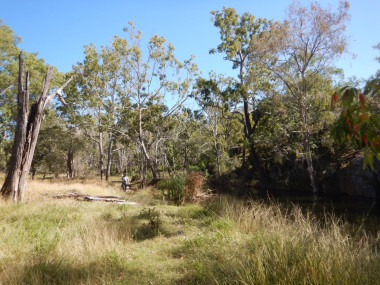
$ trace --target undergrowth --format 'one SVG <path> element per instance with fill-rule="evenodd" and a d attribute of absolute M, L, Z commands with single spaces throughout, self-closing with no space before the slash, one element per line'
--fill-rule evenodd
<path fill-rule="evenodd" d="M 205 180 L 204 176 L 201 172 L 193 171 L 187 174 L 179 173 L 164 179 L 156 184 L 156 188 L 162 191 L 163 195 L 167 197 L 170 200 L 174 201 L 179 204 L 182 204 L 194 201 L 196 196 L 203 191 Z"/>

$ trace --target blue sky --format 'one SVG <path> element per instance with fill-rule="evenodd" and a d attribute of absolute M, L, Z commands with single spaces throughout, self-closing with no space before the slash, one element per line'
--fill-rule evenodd
<path fill-rule="evenodd" d="M 196 56 L 195 60 L 205 77 L 211 69 L 218 73 L 231 73 L 231 64 L 222 60 L 222 55 L 209 55 L 208 51 L 218 45 L 219 41 L 218 29 L 213 26 L 210 14 L 210 10 L 221 10 L 223 6 L 233 7 L 240 13 L 249 12 L 257 17 L 280 20 L 284 18 L 286 7 L 290 4 L 291 0 L 194 0 L 190 1 L 172 0 L 109 0 L 105 1 L 63 0 L 59 1 L 55 0 L 0 0 L 0 18 L 16 32 L 22 39 L 21 48 L 29 52 L 38 52 L 40 57 L 63 72 L 69 72 L 73 64 L 83 60 L 83 46 L 92 43 L 98 46 L 109 44 L 113 36 L 117 35 L 124 37 L 123 27 L 127 26 L 128 21 L 133 21 L 138 29 L 142 31 L 144 40 L 155 34 L 163 36 L 176 47 L 176 55 L 181 59 L 186 59 L 192 54 Z M 375 59 L 380 53 L 371 47 L 380 42 L 380 0 L 350 0 L 351 20 L 348 24 L 347 34 L 351 37 L 349 49 L 350 54 L 345 54 L 336 65 L 343 68 L 347 77 L 354 76 L 365 79 L 374 74 L 380 68 L 379 64 Z M 337 6 L 338 0 L 320 0 L 322 7 L 326 7 L 329 2 L 333 8 Z M 304 0 L 301 3 L 309 3 Z"/>

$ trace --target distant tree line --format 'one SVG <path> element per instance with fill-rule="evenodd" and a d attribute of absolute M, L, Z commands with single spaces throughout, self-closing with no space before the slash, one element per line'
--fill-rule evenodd
<path fill-rule="evenodd" d="M 84 59 L 73 66 L 73 70 L 65 75 L 53 68 L 50 87 L 53 91 L 70 77 L 74 78 L 63 91 L 67 105 L 60 104 L 55 100 L 47 104 L 43 112 L 43 120 L 31 169 L 32 175 L 96 176 L 109 181 L 110 175 L 119 175 L 124 172 L 142 179 L 163 177 L 180 171 L 201 170 L 218 181 L 236 179 L 250 180 L 257 179 L 264 183 L 276 182 L 317 192 L 319 182 L 340 167 L 355 150 L 365 149 L 367 163 L 371 166 L 374 157 L 379 158 L 380 131 L 379 120 L 379 72 L 364 82 L 344 79 L 343 71 L 334 66 L 334 61 L 347 50 L 346 24 L 349 18 L 347 2 L 341 1 L 336 11 L 323 9 L 316 1 L 305 7 L 296 1 L 289 6 L 286 19 L 282 22 L 258 18 L 247 12 L 239 15 L 233 7 L 211 12 L 213 21 L 220 34 L 220 45 L 210 50 L 210 54 L 221 53 L 237 72 L 237 77 L 228 77 L 213 71 L 206 77 L 200 77 L 193 57 L 182 61 L 176 58 L 174 46 L 158 35 L 152 36 L 146 46 L 141 43 L 142 33 L 131 23 L 124 29 L 126 38 L 115 36 L 109 45 L 100 47 L 90 44 L 84 47 Z M 19 44 L 21 40 L 9 27 L 0 21 L 0 155 L 0 170 L 5 172 L 9 168 L 17 116 L 17 85 Z M 28 87 L 32 103 L 39 97 L 47 65 L 33 53 L 24 52 L 25 66 L 31 76 Z M 354 93 L 343 93 L 350 88 L 356 88 Z M 351 94 L 348 102 L 344 94 Z"/>

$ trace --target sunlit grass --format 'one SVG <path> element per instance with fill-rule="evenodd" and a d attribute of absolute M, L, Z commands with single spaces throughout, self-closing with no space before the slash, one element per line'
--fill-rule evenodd
<path fill-rule="evenodd" d="M 323 223 L 310 215 L 303 215 L 299 209 L 285 211 L 276 205 L 269 206 L 254 202 L 248 207 L 231 203 L 223 205 L 208 201 L 201 205 L 193 204 L 175 206 L 162 199 L 160 191 L 148 188 L 143 190 L 122 192 L 118 183 L 109 183 L 93 180 L 79 180 L 69 181 L 63 180 L 30 181 L 24 205 L 0 201 L 0 284 L 379 284 L 380 260 L 379 255 L 380 238 L 358 233 L 352 234 L 342 222 L 332 217 L 327 217 Z M 85 202 L 72 199 L 53 199 L 52 194 L 73 192 L 95 195 L 125 195 L 127 200 L 138 202 L 137 206 L 102 202 Z"/>

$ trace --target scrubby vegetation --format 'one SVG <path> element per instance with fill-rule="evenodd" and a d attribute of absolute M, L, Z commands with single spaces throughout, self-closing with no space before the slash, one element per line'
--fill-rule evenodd
<path fill-rule="evenodd" d="M 170 200 L 180 203 L 190 202 L 194 201 L 198 194 L 200 194 L 204 189 L 205 177 L 201 172 L 193 171 L 186 175 L 182 173 L 177 174 L 160 181 L 157 183 L 156 188 L 162 191 L 163 195 L 167 197 Z"/>
<path fill-rule="evenodd" d="M 162 192 L 153 188 L 126 192 L 127 200 L 139 203 L 135 205 L 114 204 L 101 202 L 86 202 L 67 199 L 52 199 L 51 194 L 72 191 L 96 195 L 120 195 L 120 189 L 98 181 L 77 181 L 67 182 L 31 181 L 26 204 L 17 204 L 1 201 L 0 214 L 0 283 L 5 284 L 379 284 L 378 273 L 380 269 L 380 235 L 371 236 L 359 231 L 353 232 L 342 222 L 333 217 L 326 217 L 322 222 L 296 208 L 287 211 L 274 204 L 269 206 L 256 202 L 245 205 L 232 201 L 224 202 L 209 200 L 195 204 L 188 203 L 178 207 L 163 199 Z"/>

